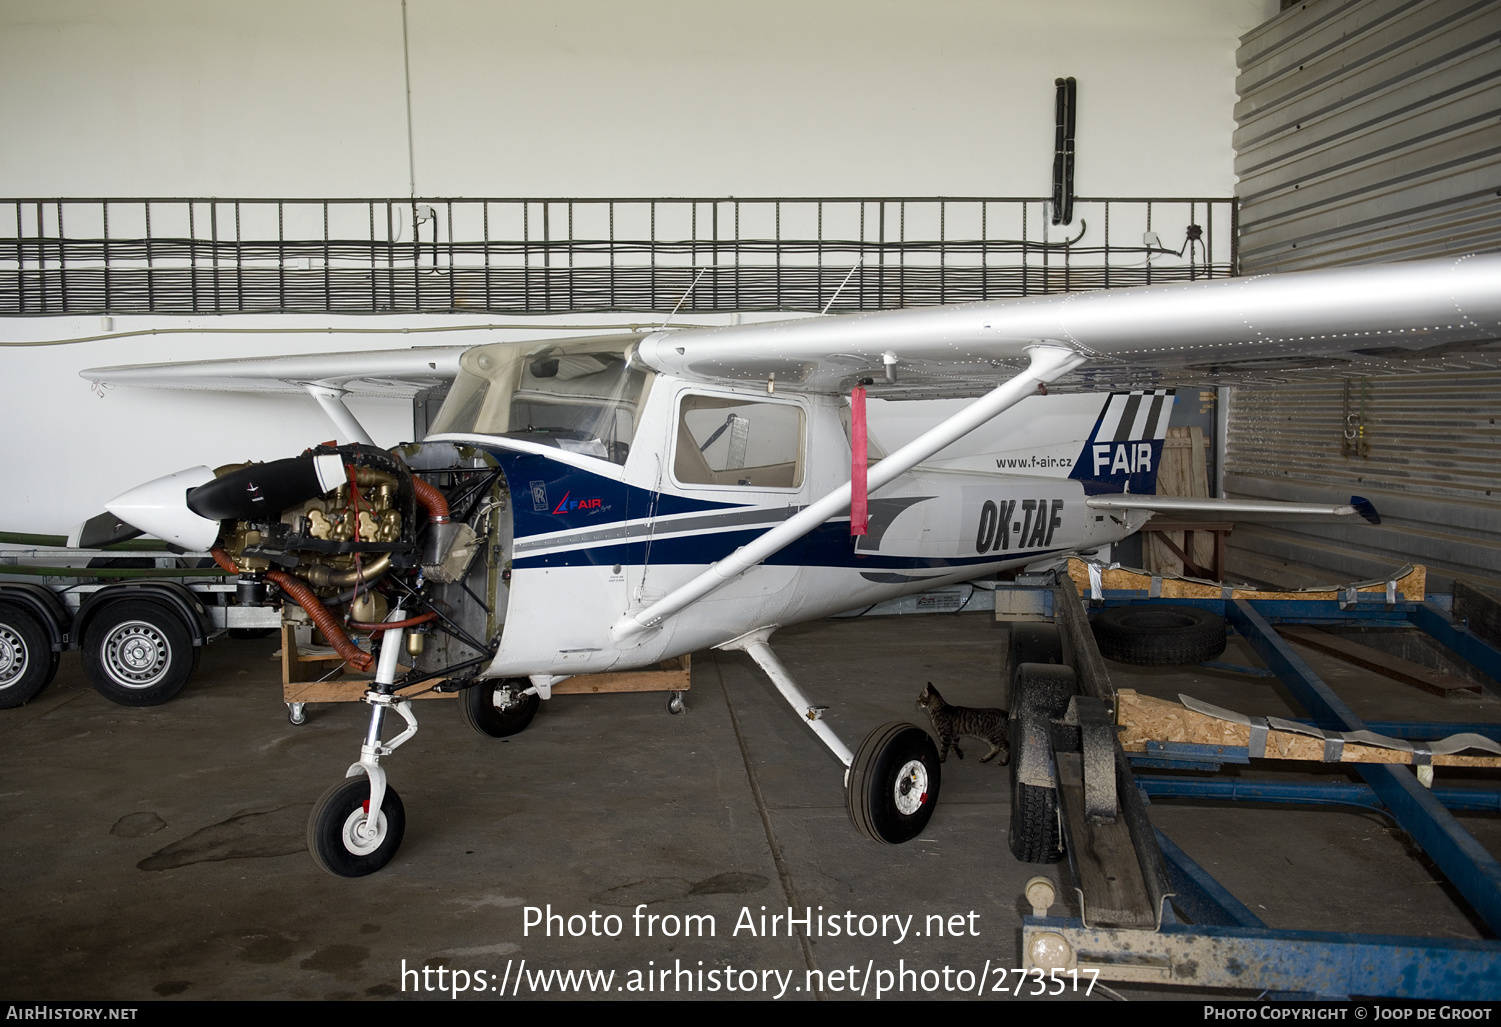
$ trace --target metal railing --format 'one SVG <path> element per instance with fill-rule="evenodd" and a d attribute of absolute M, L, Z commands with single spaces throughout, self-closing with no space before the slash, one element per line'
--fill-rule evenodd
<path fill-rule="evenodd" d="M 332 313 L 665 311 L 681 304 L 682 311 L 849 311 L 914 306 L 1230 276 L 1236 270 L 1236 201 L 1229 198 L 1077 199 L 1071 226 L 1050 225 L 1048 200 L 1029 198 L 364 199 L 95 199 L 0 199 L 0 314 L 322 312 Z"/>

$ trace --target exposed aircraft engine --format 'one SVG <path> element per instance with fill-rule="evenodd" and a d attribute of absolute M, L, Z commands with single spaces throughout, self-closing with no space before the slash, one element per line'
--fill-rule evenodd
<path fill-rule="evenodd" d="M 287 619 L 310 621 L 353 668 L 369 671 L 374 659 L 349 636 L 382 632 L 391 609 L 405 610 L 407 661 L 421 672 L 471 679 L 490 655 L 504 615 L 505 573 L 496 566 L 509 544 L 509 529 L 496 515 L 505 509 L 505 481 L 493 463 L 447 446 L 408 446 L 404 451 L 437 485 L 418 475 L 401 456 L 369 445 L 319 446 L 291 459 L 188 470 L 141 486 L 108 504 L 117 517 L 185 548 L 210 549 L 220 566 L 239 576 L 238 602 L 259 605 L 275 598 L 268 585 L 288 600 Z M 427 638 L 436 633 L 441 643 L 428 652 Z M 450 510 L 449 495 L 461 506 L 459 519 Z M 483 549 L 488 559 L 474 560 Z"/>

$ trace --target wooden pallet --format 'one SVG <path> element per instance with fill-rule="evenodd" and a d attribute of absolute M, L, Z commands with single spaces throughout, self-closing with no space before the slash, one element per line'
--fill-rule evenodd
<path fill-rule="evenodd" d="M 297 643 L 294 625 L 284 624 L 282 628 L 282 677 L 285 703 L 353 702 L 361 700 L 373 679 L 367 676 L 346 676 L 342 658 L 335 653 L 301 651 Z M 658 670 L 640 670 L 575 676 L 553 685 L 552 694 L 591 694 L 637 692 L 685 692 L 690 689 L 691 657 L 685 655 L 661 663 Z M 453 698 L 459 693 L 427 691 L 444 679 L 433 677 L 402 688 L 398 694 L 422 698 Z M 327 680 L 317 680 L 331 673 Z"/>

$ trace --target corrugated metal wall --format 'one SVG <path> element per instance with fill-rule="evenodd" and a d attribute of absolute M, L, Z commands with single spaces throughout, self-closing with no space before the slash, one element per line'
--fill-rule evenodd
<path fill-rule="evenodd" d="M 1242 39 L 1236 136 L 1242 274 L 1468 253 L 1501 246 L 1501 2 L 1487 0 L 1312 0 L 1286 10 Z M 1291 585 L 1377 577 L 1410 560 L 1429 566 L 1431 587 L 1444 590 L 1455 576 L 1501 585 L 1501 373 L 1457 371 L 1451 374 L 1232 390 L 1227 418 L 1224 488 L 1228 495 L 1335 502 L 1357 493 L 1375 502 L 1385 521 L 1377 528 L 1353 519 L 1272 526 L 1241 521 L 1230 539 L 1230 573 Z M 1364 433 L 1346 439 L 1347 409 L 1359 425 L 1365 388 Z"/>
<path fill-rule="evenodd" d="M 1350 381 L 1347 401 L 1345 383 L 1287 385 L 1276 389 L 1235 389 L 1229 409 L 1225 488 L 1230 495 L 1340 502 L 1355 494 L 1374 501 L 1384 520 L 1378 527 L 1353 517 L 1273 526 L 1240 521 L 1231 537 L 1229 561 L 1232 572 L 1278 583 L 1301 584 L 1379 577 L 1408 560 L 1428 566 L 1431 584 L 1445 591 L 1455 575 L 1501 585 L 1501 375 L 1493 371 L 1456 378 L 1445 376 L 1384 377 Z M 1321 577 L 1309 568 L 1330 572 Z"/>
<path fill-rule="evenodd" d="M 1241 40 L 1235 141 L 1240 209 L 1240 260 L 1243 273 L 1392 260 L 1494 248 L 1501 244 L 1501 5 L 1493 0 L 1313 0 L 1284 11 Z"/>

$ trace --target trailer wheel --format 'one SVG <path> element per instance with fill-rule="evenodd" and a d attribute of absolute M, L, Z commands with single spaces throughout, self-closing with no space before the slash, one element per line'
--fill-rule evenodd
<path fill-rule="evenodd" d="M 52 652 L 44 629 L 30 613 L 12 604 L 0 604 L 0 709 L 19 707 L 39 694 L 53 678 L 58 664 L 57 654 Z"/>
<path fill-rule="evenodd" d="M 1017 668 L 1023 663 L 1060 664 L 1065 663 L 1061 632 L 1054 622 L 1013 622 L 1010 626 L 1007 659 L 1003 672 L 1001 706 L 1009 708 L 1012 694 L 1011 685 Z"/>
<path fill-rule="evenodd" d="M 535 693 L 527 695 L 520 694 L 530 683 L 524 679 L 507 679 L 502 681 L 484 680 L 460 693 L 460 702 L 466 722 L 478 733 L 497 738 L 518 734 L 528 726 L 540 707 L 540 697 Z"/>
<path fill-rule="evenodd" d="M 81 653 L 85 674 L 98 692 L 119 705 L 141 707 L 158 705 L 172 699 L 185 685 L 197 665 L 198 654 L 185 627 L 174 613 L 153 602 L 121 601 L 102 609 L 87 626 Z"/>
<path fill-rule="evenodd" d="M 941 780 L 941 767 L 936 746 L 926 731 L 909 723 L 887 723 L 868 735 L 855 755 L 848 772 L 847 807 L 853 822 L 862 835 L 876 841 L 896 844 L 908 841 L 922 832 L 933 815 Z"/>
<path fill-rule="evenodd" d="M 1016 859 L 1022 862 L 1044 864 L 1060 862 L 1063 854 L 1058 823 L 1058 809 L 1056 789 L 1017 783 L 1013 789 L 1011 819 L 1008 834 L 1008 843 Z"/>
<path fill-rule="evenodd" d="M 1215 613 L 1192 606 L 1178 605 L 1143 604 L 1110 608 L 1100 612 L 1092 621 L 1092 629 L 1101 654 L 1109 659 L 1138 665 L 1155 666 L 1196 664 L 1217 658 L 1226 647 L 1226 628 L 1224 618 Z"/>
<path fill-rule="evenodd" d="M 1012 705 L 1009 725 L 1013 782 L 1011 811 L 1008 841 L 1013 854 L 1019 861 L 1031 863 L 1054 863 L 1062 859 L 1063 851 L 1058 820 L 1057 788 L 1035 782 L 1050 773 L 1051 752 L 1047 743 L 1049 722 L 1062 716 L 1077 688 L 1075 672 L 1067 666 L 1024 663 L 1016 667 L 1012 683 Z"/>

